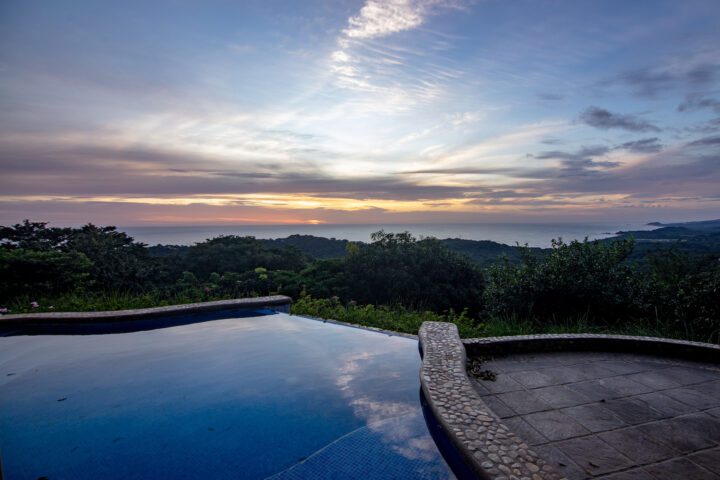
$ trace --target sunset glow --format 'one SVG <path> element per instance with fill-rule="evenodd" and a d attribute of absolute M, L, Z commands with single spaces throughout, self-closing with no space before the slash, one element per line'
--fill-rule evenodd
<path fill-rule="evenodd" d="M 5 223 L 34 218 L 63 223 L 167 224 L 188 223 L 325 223 L 458 222 L 599 219 L 621 221 L 701 219 L 720 212 L 720 49 L 720 12 L 715 1 L 518 2 L 459 0 L 364 0 L 339 2 L 318 0 L 305 2 L 169 3 L 105 4 L 93 2 L 4 2 L 0 17 L 0 91 L 3 107 L 0 113 L 0 220 Z"/>

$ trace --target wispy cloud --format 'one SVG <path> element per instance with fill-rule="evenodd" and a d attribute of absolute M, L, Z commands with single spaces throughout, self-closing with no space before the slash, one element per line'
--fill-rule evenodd
<path fill-rule="evenodd" d="M 362 102 L 375 111 L 384 111 L 388 113 L 403 111 L 420 104 L 428 104 L 442 95 L 446 84 L 462 76 L 463 72 L 440 57 L 434 62 L 430 62 L 435 50 L 424 48 L 420 49 L 382 40 L 395 34 L 415 30 L 426 22 L 429 17 L 454 8 L 459 8 L 465 3 L 458 0 L 367 0 L 358 13 L 348 19 L 348 24 L 337 39 L 337 49 L 330 54 L 330 70 L 334 73 L 337 86 L 363 96 Z M 452 45 L 446 38 L 434 41 L 442 44 L 442 50 L 452 49 Z M 425 36 L 432 35 L 424 31 Z"/>
<path fill-rule="evenodd" d="M 361 39 L 369 39 L 383 37 L 395 33 L 416 28 L 423 24 L 428 16 L 443 9 L 460 6 L 460 1 L 444 0 L 368 0 L 357 15 L 351 17 L 348 21 L 348 26 L 343 32 L 348 38 Z"/>

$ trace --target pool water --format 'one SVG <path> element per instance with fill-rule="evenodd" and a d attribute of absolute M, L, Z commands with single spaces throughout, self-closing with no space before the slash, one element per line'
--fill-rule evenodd
<path fill-rule="evenodd" d="M 142 479 L 153 478 L 196 479 L 397 478 L 447 479 L 453 477 L 428 432 L 420 407 L 418 374 L 420 362 L 416 340 L 284 314 L 254 312 L 251 316 L 232 314 L 231 318 L 197 317 L 146 327 L 154 329 L 105 333 L 74 329 L 71 333 L 38 331 L 0 337 L 0 452 L 5 479 Z"/>

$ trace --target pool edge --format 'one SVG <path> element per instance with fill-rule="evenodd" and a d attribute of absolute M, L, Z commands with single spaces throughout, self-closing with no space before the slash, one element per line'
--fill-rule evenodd
<path fill-rule="evenodd" d="M 222 310 L 271 308 L 279 312 L 289 313 L 292 298 L 280 295 L 256 297 L 185 304 L 137 309 L 109 311 L 75 312 L 52 312 L 0 315 L 0 326 L 7 325 L 18 325 L 48 323 L 101 322 L 112 322 L 141 319 L 151 317 L 195 313 Z"/>
<path fill-rule="evenodd" d="M 477 478 L 492 480 L 514 476 L 545 480 L 559 480 L 563 478 L 541 457 L 494 415 L 472 386 L 466 372 L 466 352 L 455 324 L 440 322 L 423 322 L 419 334 L 422 358 L 420 377 L 421 387 L 428 403 L 449 441 L 459 452 Z"/>

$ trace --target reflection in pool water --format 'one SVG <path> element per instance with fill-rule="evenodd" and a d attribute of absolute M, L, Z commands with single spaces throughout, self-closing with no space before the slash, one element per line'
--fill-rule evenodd
<path fill-rule="evenodd" d="M 417 341 L 283 314 L 226 318 L 143 331 L 82 335 L 45 335 L 0 337 L 0 455 L 7 480 L 46 477 L 50 479 L 231 478 L 434 478 L 452 478 L 426 429 L 420 410 Z"/>

